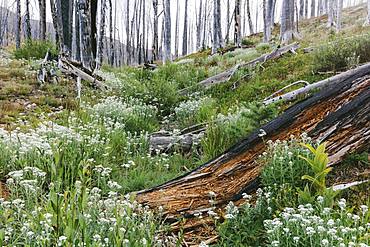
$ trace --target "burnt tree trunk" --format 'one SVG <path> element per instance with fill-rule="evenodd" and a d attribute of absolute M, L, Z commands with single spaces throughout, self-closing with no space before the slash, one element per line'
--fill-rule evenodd
<path fill-rule="evenodd" d="M 243 193 L 252 193 L 258 186 L 258 178 L 263 166 L 255 161 L 267 148 L 264 140 L 288 140 L 291 135 L 298 136 L 303 132 L 307 133 L 312 139 L 327 143 L 327 151 L 329 155 L 329 165 L 332 166 L 340 162 L 347 154 L 362 150 L 369 146 L 370 136 L 370 70 L 367 75 L 359 78 L 351 77 L 327 88 L 309 98 L 290 107 L 278 117 L 262 127 L 266 134 L 262 139 L 259 135 L 259 130 L 254 132 L 220 156 L 208 162 L 196 169 L 184 175 L 159 186 L 137 193 L 137 201 L 154 209 L 162 206 L 169 219 L 174 219 L 180 215 L 191 218 L 197 213 L 205 211 L 211 207 L 208 193 L 212 190 L 217 196 L 213 205 L 220 207 L 231 201 L 241 200 Z"/>

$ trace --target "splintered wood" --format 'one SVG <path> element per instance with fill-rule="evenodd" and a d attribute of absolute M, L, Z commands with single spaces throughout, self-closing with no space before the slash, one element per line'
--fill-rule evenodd
<path fill-rule="evenodd" d="M 281 115 L 261 128 L 267 133 L 263 138 L 259 136 L 260 130 L 255 131 L 245 139 L 220 156 L 185 175 L 154 188 L 137 193 L 137 201 L 154 209 L 160 206 L 164 208 L 168 218 L 175 221 L 179 217 L 192 218 L 191 223 L 196 229 L 197 221 L 194 215 L 207 212 L 211 206 L 209 202 L 209 192 L 212 191 L 217 194 L 214 206 L 221 208 L 230 201 L 235 201 L 241 199 L 243 193 L 252 193 L 258 186 L 258 179 L 262 166 L 255 161 L 266 149 L 265 140 L 288 140 L 291 135 L 298 136 L 304 132 L 314 139 L 327 142 L 327 152 L 329 153 L 330 165 L 334 165 L 341 161 L 348 153 L 356 152 L 369 147 L 370 131 L 370 77 L 366 76 L 355 80 L 349 79 L 325 89 L 313 96 L 289 108 Z"/>

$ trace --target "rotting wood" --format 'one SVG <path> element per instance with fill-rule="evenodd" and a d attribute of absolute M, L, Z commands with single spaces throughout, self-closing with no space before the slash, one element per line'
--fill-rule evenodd
<path fill-rule="evenodd" d="M 268 134 L 261 139 L 258 129 L 220 156 L 192 171 L 166 183 L 138 193 L 137 201 L 152 208 L 163 207 L 168 218 L 175 219 L 180 216 L 194 219 L 194 225 L 197 221 L 193 214 L 210 208 L 208 192 L 212 191 L 217 194 L 213 206 L 222 207 L 230 201 L 237 201 L 241 199 L 243 193 L 251 193 L 259 186 L 258 177 L 263 166 L 255 161 L 266 149 L 265 140 L 288 140 L 291 135 L 298 136 L 304 131 L 315 140 L 321 139 L 327 143 L 327 151 L 329 155 L 330 165 L 334 165 L 340 162 L 347 154 L 363 150 L 370 144 L 370 77 L 364 75 L 363 70 L 357 70 L 362 76 L 352 74 L 345 79 L 331 85 L 305 100 L 297 103 L 289 108 L 281 115 L 261 128 Z"/>
<path fill-rule="evenodd" d="M 203 88 L 208 88 L 213 86 L 219 84 L 229 81 L 236 72 L 241 68 L 254 67 L 259 64 L 262 63 L 266 62 L 266 61 L 278 58 L 285 54 L 289 52 L 293 52 L 299 48 L 299 44 L 298 43 L 294 43 L 283 47 L 279 47 L 270 53 L 266 54 L 263 55 L 253 60 L 235 65 L 234 67 L 223 72 L 206 79 L 198 83 L 197 86 L 199 86 Z M 179 91 L 180 94 L 184 94 L 188 92 L 189 88 L 186 88 Z"/>

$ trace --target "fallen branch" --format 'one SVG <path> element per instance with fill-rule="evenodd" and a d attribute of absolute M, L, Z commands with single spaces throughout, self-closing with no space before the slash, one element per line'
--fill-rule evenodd
<path fill-rule="evenodd" d="M 306 85 L 304 86 L 308 86 L 309 84 L 308 82 L 303 80 L 299 80 L 299 81 L 294 82 L 290 84 L 275 92 L 263 100 L 266 101 L 273 98 L 278 95 L 281 95 L 281 93 L 292 87 L 303 83 L 304 84 Z"/>
<path fill-rule="evenodd" d="M 261 56 L 251 61 L 235 65 L 233 68 L 206 79 L 198 83 L 197 85 L 201 87 L 206 88 L 229 81 L 236 72 L 241 68 L 251 67 L 255 67 L 258 64 L 266 62 L 266 61 L 278 58 L 287 53 L 293 51 L 297 50 L 299 48 L 299 44 L 298 43 L 295 43 L 279 48 L 276 49 L 270 53 Z M 179 91 L 180 95 L 187 92 L 189 88 L 187 88 Z"/>
<path fill-rule="evenodd" d="M 347 80 L 352 81 L 362 77 L 370 73 L 370 63 L 361 66 L 357 68 L 353 69 L 323 80 L 306 86 L 288 93 L 272 98 L 268 99 L 263 102 L 266 105 L 274 103 L 280 101 L 291 101 L 296 100 L 298 96 L 309 93 L 313 90 L 331 86 L 331 85 L 340 83 Z"/>

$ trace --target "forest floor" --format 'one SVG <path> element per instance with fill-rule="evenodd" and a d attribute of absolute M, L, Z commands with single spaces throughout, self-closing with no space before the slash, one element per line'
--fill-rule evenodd
<path fill-rule="evenodd" d="M 39 84 L 35 78 L 41 60 L 18 60 L 13 57 L 11 49 L 0 50 L 0 158 L 0 198 L 0 230 L 0 246 L 75 246 L 83 244 L 94 246 L 169 246 L 199 244 L 208 245 L 207 238 L 192 236 L 191 241 L 185 240 L 182 231 L 172 232 L 161 209 L 149 209 L 136 203 L 134 192 L 150 188 L 186 173 L 221 154 L 250 133 L 280 114 L 288 107 L 297 102 L 264 106 L 262 100 L 292 82 L 302 80 L 312 83 L 370 61 L 370 27 L 363 27 L 366 12 L 365 5 L 343 10 L 343 29 L 339 34 L 328 30 L 324 16 L 300 22 L 300 48 L 296 54 L 287 54 L 278 59 L 266 62 L 251 69 L 241 69 L 228 82 L 203 90 L 197 84 L 204 79 L 230 68 L 243 61 L 249 61 L 274 50 L 278 45 L 278 26 L 274 31 L 272 44 L 261 44 L 261 33 L 245 39 L 244 43 L 251 47 L 211 56 L 208 50 L 193 54 L 152 71 L 136 67 L 112 68 L 106 65 L 100 73 L 111 90 L 102 91 L 91 88 L 87 83 L 83 83 L 81 99 L 77 99 L 75 80 L 60 74 L 58 83 Z M 322 215 L 323 207 L 312 202 L 315 211 L 308 204 L 303 207 L 311 218 L 320 217 L 327 222 L 335 221 L 338 234 L 335 239 L 317 230 L 311 239 L 298 225 L 294 225 L 298 240 L 284 236 L 269 230 L 268 220 L 280 221 L 285 230 L 293 226 L 285 223 L 281 215 L 287 207 L 298 209 L 298 193 L 305 188 L 300 178 L 308 172 L 308 166 L 297 157 L 305 151 L 293 144 L 281 154 L 285 163 L 293 162 L 299 168 L 294 175 L 296 181 L 280 178 L 285 192 L 273 190 L 267 185 L 262 188 L 265 192 L 254 205 L 237 209 L 232 203 L 224 209 L 206 212 L 214 217 L 210 232 L 218 234 L 218 246 L 274 245 L 275 241 L 288 241 L 291 246 L 306 246 L 311 241 L 319 245 L 328 240 L 333 245 L 355 246 L 349 242 L 369 244 L 370 215 L 365 208 L 370 206 L 369 182 L 345 190 L 340 196 L 347 200 L 346 211 L 352 215 L 345 219 L 341 204 L 331 205 L 333 212 L 330 216 Z M 186 128 L 205 123 L 208 128 L 188 152 L 176 149 L 168 153 L 150 149 L 150 134 L 163 129 L 174 135 Z M 368 180 L 370 171 L 369 150 L 369 146 L 363 152 L 351 155 L 327 175 L 326 186 Z M 280 165 L 273 160 L 256 160 L 265 163 L 267 168 Z M 357 230 L 350 233 L 338 233 L 348 228 Z M 262 183 L 271 179 L 265 171 Z M 268 153 L 272 156 L 281 150 L 276 148 Z M 361 225 L 353 215 L 361 215 L 362 209 Z M 302 50 L 312 46 L 314 51 L 307 53 Z M 185 96 L 178 92 L 185 88 L 189 91 Z M 210 202 L 217 197 L 210 192 Z M 273 207 L 266 203 L 271 201 L 275 202 Z M 295 154 L 291 158 L 289 149 Z M 296 136 L 297 140 L 302 141 L 302 137 Z M 216 238 L 208 236 L 213 242 Z"/>

